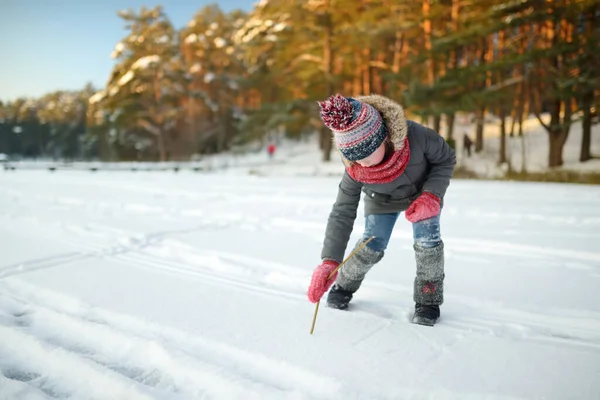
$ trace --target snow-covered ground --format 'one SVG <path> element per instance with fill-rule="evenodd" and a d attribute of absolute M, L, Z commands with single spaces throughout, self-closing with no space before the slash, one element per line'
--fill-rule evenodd
<path fill-rule="evenodd" d="M 0 174 L 0 399 L 386 399 L 599 399 L 600 391 L 600 187 L 588 186 L 454 180 L 449 188 L 442 220 L 442 233 L 446 246 L 446 299 L 439 324 L 432 328 L 410 324 L 414 259 L 410 224 L 401 216 L 384 260 L 373 269 L 347 312 L 320 306 L 314 335 L 309 333 L 315 307 L 306 299 L 306 290 L 319 256 L 326 219 L 337 189 L 338 177 L 258 176 L 241 173 L 81 172 L 16 171 Z M 351 241 L 355 241 L 363 229 L 362 206 Z"/>

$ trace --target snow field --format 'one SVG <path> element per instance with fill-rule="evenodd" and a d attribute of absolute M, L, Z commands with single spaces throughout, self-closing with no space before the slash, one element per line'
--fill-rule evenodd
<path fill-rule="evenodd" d="M 411 226 L 401 215 L 384 259 L 370 272 L 347 313 L 320 307 L 314 335 L 308 335 L 315 306 L 306 300 L 306 289 L 318 260 L 326 220 L 337 189 L 338 178 L 261 177 L 232 172 L 208 174 L 118 173 L 22 171 L 0 175 L 0 399 L 39 399 L 71 397 L 81 399 L 230 399 L 241 398 L 282 399 L 438 399 L 503 399 L 508 398 L 587 399 L 600 397 L 600 246 L 600 187 L 500 182 L 452 181 L 442 218 L 442 234 L 446 247 L 446 296 L 439 324 L 433 328 L 410 325 L 414 263 Z M 363 229 L 362 203 L 350 243 L 355 243 Z"/>

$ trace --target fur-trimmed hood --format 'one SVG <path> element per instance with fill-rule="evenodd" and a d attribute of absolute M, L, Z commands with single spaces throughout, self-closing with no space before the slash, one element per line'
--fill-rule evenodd
<path fill-rule="evenodd" d="M 393 146 L 393 150 L 396 151 L 400 150 L 404 147 L 405 139 L 408 133 L 407 123 L 403 107 L 394 101 L 386 97 L 380 95 L 372 94 L 373 95 L 353 96 L 354 99 L 368 104 L 374 107 L 382 116 L 388 131 L 389 138 Z M 346 159 L 345 159 L 342 154 L 342 159 L 347 166 L 353 163 Z M 339 153 L 339 151 L 334 138 L 332 138 L 334 146 Z"/>

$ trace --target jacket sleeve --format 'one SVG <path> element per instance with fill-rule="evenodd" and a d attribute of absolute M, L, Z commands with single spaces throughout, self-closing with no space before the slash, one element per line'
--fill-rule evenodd
<path fill-rule="evenodd" d="M 331 259 L 340 262 L 343 260 L 348 242 L 353 229 L 361 194 L 362 184 L 356 181 L 349 176 L 345 171 L 339 186 L 337 197 L 329 216 L 327 224 L 321 257 L 323 259 Z"/>
<path fill-rule="evenodd" d="M 455 152 L 447 143 L 441 135 L 429 128 L 425 128 L 424 149 L 424 155 L 430 165 L 429 172 L 423 186 L 423 191 L 433 193 L 441 199 L 443 198 L 450 183 L 454 170 L 456 162 Z"/>

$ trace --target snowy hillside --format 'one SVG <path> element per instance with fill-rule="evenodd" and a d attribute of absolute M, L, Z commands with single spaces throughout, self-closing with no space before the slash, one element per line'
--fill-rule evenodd
<path fill-rule="evenodd" d="M 226 174 L 99 172 L 95 174 L 77 172 L 19 171 L 0 174 L 0 399 L 356 399 L 596 399 L 600 397 L 600 186 L 452 181 L 442 219 L 442 235 L 446 245 L 446 299 L 439 324 L 433 328 L 409 324 L 415 267 L 410 224 L 401 216 L 385 259 L 369 275 L 348 312 L 320 307 L 314 335 L 309 334 L 314 308 L 305 293 L 320 252 L 325 221 L 337 189 L 338 177 L 261 177 L 230 171 Z M 361 209 L 351 241 L 356 240 L 363 226 Z"/>

